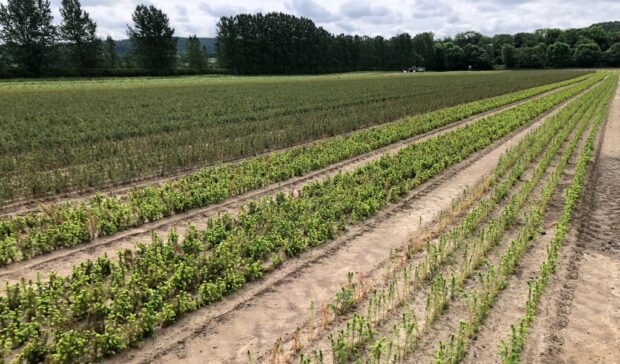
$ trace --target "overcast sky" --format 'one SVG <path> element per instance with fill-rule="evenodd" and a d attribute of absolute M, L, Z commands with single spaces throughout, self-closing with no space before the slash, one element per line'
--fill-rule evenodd
<path fill-rule="evenodd" d="M 260 1 L 242 0 L 219 0 L 197 1 L 159 0 L 82 0 L 83 7 L 88 11 L 98 24 L 98 31 L 101 36 L 111 35 L 116 39 L 126 38 L 126 27 L 131 21 L 131 13 L 137 4 L 152 4 L 162 9 L 167 13 L 178 36 L 195 35 L 213 37 L 219 17 L 245 12 L 259 12 L 280 11 L 310 18 L 318 25 L 334 33 L 391 36 L 405 31 L 413 34 L 429 30 L 440 36 L 452 35 L 465 30 L 475 30 L 488 35 L 499 33 L 514 33 L 548 27 L 570 28 L 587 26 L 593 23 L 620 18 L 620 0 L 380 0 L 264 0 Z M 56 23 L 60 18 L 58 8 L 61 0 L 51 0 Z"/>

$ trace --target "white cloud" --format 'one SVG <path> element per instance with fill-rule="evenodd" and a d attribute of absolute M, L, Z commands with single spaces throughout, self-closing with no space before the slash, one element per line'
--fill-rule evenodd
<path fill-rule="evenodd" d="M 228 16 L 243 12 L 259 12 L 280 11 L 310 18 L 318 25 L 332 32 L 390 36 L 405 31 L 412 33 L 431 31 L 440 36 L 454 35 L 458 32 L 471 29 L 490 35 L 497 33 L 513 33 L 533 30 L 544 27 L 584 27 L 596 22 L 612 20 L 620 13 L 620 0 L 589 0 L 585 7 L 583 0 L 565 0 L 560 3 L 556 0 L 384 0 L 380 2 L 368 0 L 266 0 L 259 2 L 248 0 L 206 0 L 194 2 L 182 2 L 171 0 L 82 0 L 83 5 L 98 24 L 98 31 L 101 36 L 111 35 L 117 39 L 126 37 L 126 26 L 131 23 L 131 14 L 137 4 L 146 3 L 162 8 L 168 15 L 177 35 L 184 36 L 195 33 L 201 36 L 214 36 L 217 22 L 221 16 Z M 54 20 L 59 23 L 59 0 L 52 0 Z"/>
<path fill-rule="evenodd" d="M 339 19 L 339 16 L 326 8 L 319 3 L 312 0 L 293 0 L 285 5 L 287 5 L 287 10 L 292 11 L 296 15 L 312 19 L 317 23 L 330 23 Z"/>

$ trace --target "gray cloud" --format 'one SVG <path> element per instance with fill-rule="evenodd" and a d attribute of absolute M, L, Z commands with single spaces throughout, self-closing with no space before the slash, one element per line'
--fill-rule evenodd
<path fill-rule="evenodd" d="M 453 15 L 453 10 L 452 6 L 448 3 L 444 1 L 440 0 L 416 0 L 413 7 L 413 16 L 416 18 L 441 17 L 447 17 Z"/>
<path fill-rule="evenodd" d="M 392 11 L 388 8 L 384 6 L 377 6 L 370 4 L 366 4 L 359 1 L 353 0 L 341 5 L 340 10 L 341 13 L 349 17 L 354 19 L 370 17 L 384 17 L 392 14 Z"/>
<path fill-rule="evenodd" d="M 126 25 L 131 23 L 131 14 L 137 4 L 145 3 L 155 5 L 167 13 L 179 37 L 195 33 L 201 36 L 214 36 L 217 22 L 221 16 L 228 16 L 244 12 L 259 12 L 280 11 L 310 18 L 330 32 L 390 36 L 403 32 L 416 33 L 430 30 L 439 36 L 449 36 L 465 30 L 476 30 L 488 35 L 496 33 L 513 33 L 547 27 L 584 27 L 596 22 L 615 20 L 620 12 L 620 0 L 588 0 L 586 7 L 583 0 L 563 0 L 560 5 L 557 0 L 384 0 L 380 2 L 369 0 L 265 0 L 258 2 L 251 0 L 205 0 L 194 2 L 181 2 L 173 0 L 82 0 L 83 6 L 98 24 L 98 31 L 101 36 L 111 35 L 116 38 L 126 38 Z M 61 0 L 51 0 L 56 24 L 60 22 L 59 6 Z"/>
<path fill-rule="evenodd" d="M 332 22 L 339 19 L 339 17 L 323 6 L 313 0 L 292 0 L 289 4 L 290 9 L 297 15 L 308 18 L 312 19 L 316 22 L 322 23 L 327 22 Z"/>
<path fill-rule="evenodd" d="M 247 12 L 246 8 L 242 7 L 235 7 L 228 4 L 218 5 L 213 6 L 206 3 L 201 3 L 199 8 L 211 16 L 219 18 L 223 16 L 231 16 L 236 14 L 243 13 Z"/>

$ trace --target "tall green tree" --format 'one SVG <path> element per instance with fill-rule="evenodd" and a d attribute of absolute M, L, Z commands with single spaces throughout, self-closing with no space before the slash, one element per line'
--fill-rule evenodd
<path fill-rule="evenodd" d="M 526 47 L 532 47 L 539 43 L 542 39 L 540 37 L 533 33 L 521 32 L 522 33 L 517 33 L 513 36 L 514 42 L 515 47 L 519 48 Z"/>
<path fill-rule="evenodd" d="M 413 37 L 413 48 L 415 53 L 421 57 L 422 63 L 418 66 L 423 66 L 427 68 L 431 69 L 435 68 L 434 35 L 432 32 L 427 32 L 423 33 L 419 33 Z"/>
<path fill-rule="evenodd" d="M 534 32 L 534 33 L 536 37 L 547 45 L 550 45 L 558 41 L 558 40 L 562 34 L 562 30 L 557 28 L 547 28 L 543 29 L 539 29 Z"/>
<path fill-rule="evenodd" d="M 541 68 L 545 67 L 546 61 L 546 47 L 544 43 L 541 43 L 533 47 L 524 47 L 518 48 L 517 53 L 517 58 L 519 67 L 526 68 Z"/>
<path fill-rule="evenodd" d="M 469 45 L 478 45 L 483 36 L 481 33 L 473 31 L 468 31 L 466 32 L 459 33 L 455 36 L 454 41 L 457 45 L 463 49 Z"/>
<path fill-rule="evenodd" d="M 607 65 L 611 66 L 616 67 L 620 66 L 620 43 L 615 43 L 609 47 L 605 53 L 605 61 Z"/>
<path fill-rule="evenodd" d="M 121 67 L 126 68 L 132 68 L 136 67 L 136 63 L 134 55 L 134 53 L 130 51 L 124 51 L 119 54 L 118 62 Z"/>
<path fill-rule="evenodd" d="M 563 31 L 561 35 L 559 36 L 558 41 L 563 42 L 568 44 L 569 46 L 574 47 L 578 40 L 580 36 L 580 30 L 578 29 L 568 29 Z"/>
<path fill-rule="evenodd" d="M 557 67 L 557 68 L 569 66 L 571 63 L 571 51 L 569 45 L 563 42 L 555 42 L 547 48 L 547 55 L 548 65 L 552 67 Z"/>
<path fill-rule="evenodd" d="M 488 52 L 482 47 L 478 45 L 474 44 L 468 44 L 464 49 L 465 56 L 465 60 L 466 64 L 474 69 L 481 70 L 492 69 L 492 61 L 489 56 Z"/>
<path fill-rule="evenodd" d="M 465 53 L 463 49 L 455 43 L 451 42 L 447 42 L 444 47 L 444 57 L 446 69 L 451 70 L 456 70 L 463 69 L 465 60 Z"/>
<path fill-rule="evenodd" d="M 580 34 L 584 37 L 590 39 L 598 45 L 603 50 L 608 49 L 611 44 L 610 39 L 609 33 L 605 31 L 602 27 L 598 26 L 593 26 L 581 29 Z"/>
<path fill-rule="evenodd" d="M 390 39 L 391 67 L 393 69 L 405 69 L 418 64 L 422 59 L 415 53 L 411 36 L 407 33 L 403 33 L 395 36 Z"/>
<path fill-rule="evenodd" d="M 162 11 L 153 6 L 138 5 L 132 15 L 134 26 L 128 28 L 127 33 L 133 45 L 133 50 L 139 65 L 143 68 L 157 70 L 172 70 L 176 65 L 176 38 L 173 37 L 174 33 L 174 29 L 170 27 L 168 16 Z"/>
<path fill-rule="evenodd" d="M 446 57 L 445 53 L 446 43 L 441 41 L 438 41 L 434 42 L 434 54 L 435 64 L 434 69 L 442 71 L 447 69 L 446 62 Z"/>
<path fill-rule="evenodd" d="M 189 37 L 187 45 L 186 54 L 187 59 L 189 64 L 189 68 L 196 70 L 205 70 L 207 63 L 207 55 L 206 48 L 201 45 L 200 41 L 196 35 L 194 35 Z"/>
<path fill-rule="evenodd" d="M 514 68 L 518 65 L 517 61 L 516 48 L 511 44 L 504 44 L 501 51 L 502 59 L 503 63 L 506 68 Z"/>
<path fill-rule="evenodd" d="M 599 65 L 602 61 L 602 53 L 600 47 L 595 43 L 589 43 L 587 44 L 581 44 L 576 47 L 574 53 L 574 60 L 577 65 L 583 67 L 590 67 Z"/>
<path fill-rule="evenodd" d="M 14 63 L 30 72 L 37 73 L 52 63 L 53 54 L 57 36 L 56 28 L 52 24 L 52 17 L 49 0 L 8 0 L 6 4 L 0 4 L 0 38 L 4 43 L 7 54 Z"/>
<path fill-rule="evenodd" d="M 0 45 L 0 68 L 4 68 L 7 67 L 8 63 L 8 61 L 5 48 L 3 45 Z"/>
<path fill-rule="evenodd" d="M 273 74 L 314 73 L 353 70 L 360 66 L 362 53 L 360 46 L 361 38 L 345 35 L 334 36 L 314 24 L 310 19 L 282 13 L 240 14 L 233 17 L 222 17 L 217 25 L 217 43 L 218 63 L 236 73 L 243 74 Z"/>
<path fill-rule="evenodd" d="M 109 68 L 114 68 L 117 66 L 118 62 L 118 55 L 116 49 L 116 44 L 112 37 L 108 35 L 105 42 L 105 50 L 104 48 L 106 66 Z"/>
<path fill-rule="evenodd" d="M 86 11 L 82 10 L 80 0 L 62 0 L 60 11 L 62 18 L 62 22 L 59 28 L 61 39 L 67 42 L 68 58 L 71 66 L 81 68 L 91 68 L 96 67 L 98 62 L 101 51 L 101 40 L 97 38 L 96 33 L 97 26 Z"/>
<path fill-rule="evenodd" d="M 512 35 L 508 34 L 498 34 L 492 37 L 492 44 L 495 62 L 499 63 L 504 64 L 502 54 L 502 52 L 504 45 L 513 45 L 513 40 Z"/>

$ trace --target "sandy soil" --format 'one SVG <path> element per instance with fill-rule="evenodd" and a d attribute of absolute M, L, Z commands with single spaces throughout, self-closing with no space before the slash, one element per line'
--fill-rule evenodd
<path fill-rule="evenodd" d="M 580 221 L 567 240 L 565 248 L 558 261 L 557 273 L 540 303 L 539 315 L 532 328 L 524 354 L 524 362 L 541 363 L 620 363 L 620 170 L 620 89 L 618 89 L 611 106 L 611 112 L 600 137 L 600 146 L 584 190 L 585 194 L 576 220 Z"/>
<path fill-rule="evenodd" d="M 545 258 L 545 246 L 552 236 L 554 224 L 562 208 L 562 196 L 560 192 L 551 203 L 548 216 L 543 225 L 547 231 L 536 240 L 529 249 L 521 263 L 524 269 L 517 269 L 516 276 L 511 276 L 511 282 L 509 288 L 503 291 L 497 303 L 498 307 L 492 309 L 496 317 L 491 318 L 493 328 L 488 332 L 483 328 L 481 334 L 486 336 L 477 342 L 479 351 L 485 355 L 478 358 L 479 354 L 470 355 L 471 359 L 466 358 L 465 362 L 479 363 L 484 362 L 494 362 L 497 357 L 497 349 L 486 350 L 486 348 L 496 348 L 500 339 L 495 328 L 506 322 L 507 318 L 515 322 L 522 312 L 522 308 L 511 306 L 517 303 L 524 303 L 528 293 L 527 279 L 534 275 L 540 263 Z M 430 332 L 424 334 L 418 348 L 422 349 L 413 354 L 410 362 L 432 362 L 435 348 L 440 340 L 446 340 L 449 334 L 457 329 L 456 325 L 460 319 L 465 319 L 466 311 L 461 302 L 453 301 L 442 317 L 432 325 Z M 417 318 L 424 317 L 424 313 L 427 289 L 425 288 L 408 301 L 408 309 L 415 311 Z M 516 236 L 518 226 L 516 225 L 507 231 L 502 246 L 493 248 L 487 257 L 491 262 L 496 263 L 509 241 Z M 323 353 L 326 362 L 331 362 L 331 353 L 330 344 L 326 334 L 322 334 L 323 339 L 303 350 L 308 355 L 316 349 L 320 349 Z M 392 335 L 388 332 L 400 319 L 400 308 L 387 320 L 391 322 L 381 324 L 378 335 Z M 567 167 L 558 191 L 564 188 L 571 180 L 577 158 L 576 155 Z M 559 160 L 559 153 L 546 171 L 543 181 L 555 168 Z M 441 270 L 446 274 L 458 264 L 454 262 L 448 262 Z M 346 330 L 344 322 L 328 332 L 336 336 L 339 330 Z M 535 198 L 541 193 L 542 181 L 533 191 L 531 199 Z M 531 179 L 532 169 L 524 173 L 523 179 Z M 577 149 L 583 146 L 587 134 L 583 134 Z M 472 280 L 464 285 L 470 288 L 478 283 Z M 456 260 L 461 261 L 459 251 L 454 254 Z M 519 186 L 518 182 L 512 189 L 511 193 L 516 191 Z M 365 305 L 357 312 L 365 312 Z M 491 213 L 495 216 L 500 210 Z M 510 331 L 508 325 L 506 334 Z"/>
<path fill-rule="evenodd" d="M 247 351 L 254 353 L 268 350 L 278 338 L 285 337 L 303 323 L 307 316 L 310 302 L 320 303 L 328 301 L 345 281 L 347 272 L 366 272 L 378 269 L 381 262 L 385 261 L 391 249 L 395 249 L 421 227 L 418 221 L 431 221 L 469 186 L 473 185 L 480 177 L 491 171 L 501 153 L 518 142 L 527 132 L 540 124 L 538 120 L 484 151 L 449 169 L 446 173 L 415 190 L 403 202 L 387 209 L 365 226 L 354 228 L 326 246 L 307 253 L 301 257 L 285 264 L 283 268 L 269 275 L 263 280 L 250 285 L 221 303 L 206 307 L 186 317 L 160 333 L 155 339 L 146 341 L 140 349 L 128 351 L 112 359 L 113 363 L 146 362 L 234 363 L 247 361 Z"/>
<path fill-rule="evenodd" d="M 351 159 L 340 162 L 298 178 L 291 179 L 285 182 L 274 184 L 227 200 L 221 203 L 175 215 L 122 232 L 109 236 L 98 238 L 89 243 L 66 249 L 62 249 L 49 254 L 40 256 L 0 268 L 0 283 L 20 281 L 22 279 L 36 279 L 38 273 L 44 278 L 52 271 L 62 275 L 69 274 L 73 266 L 80 262 L 106 254 L 111 257 L 116 257 L 116 252 L 125 249 L 133 249 L 137 242 L 150 242 L 152 231 L 164 238 L 170 229 L 174 227 L 182 238 L 190 222 L 200 229 L 205 227 L 208 218 L 224 212 L 234 216 L 238 210 L 250 200 L 266 196 L 272 196 L 280 192 L 289 192 L 295 189 L 299 189 L 304 185 L 336 174 L 343 171 L 351 170 L 361 165 L 377 159 L 386 153 L 395 153 L 399 150 L 411 144 L 423 141 L 435 136 L 443 134 L 476 121 L 482 118 L 515 107 L 523 102 L 518 102 L 477 115 L 376 150 Z M 560 109 L 566 102 L 553 109 Z"/>
<path fill-rule="evenodd" d="M 563 208 L 564 199 L 562 192 L 570 183 L 573 177 L 579 153 L 587 136 L 587 128 L 581 138 L 579 143 L 564 171 L 549 205 L 542 227 L 541 233 L 528 247 L 523 257 L 520 261 L 515 271 L 508 279 L 508 285 L 501 293 L 495 302 L 476 336 L 471 342 L 470 346 L 464 358 L 462 363 L 491 363 L 498 362 L 498 351 L 501 341 L 509 337 L 511 329 L 509 325 L 518 323 L 524 312 L 529 290 L 527 282 L 537 277 L 540 265 L 546 258 L 546 247 L 555 234 L 555 226 Z M 549 168 L 554 169 L 556 165 L 555 161 Z"/>
<path fill-rule="evenodd" d="M 527 280 L 535 276 L 540 263 L 544 260 L 546 245 L 553 235 L 554 229 L 554 223 L 558 218 L 562 208 L 562 198 L 556 193 L 555 197 L 550 203 L 543 222 L 544 232 L 531 241 L 519 262 L 514 273 L 508 277 L 508 286 L 499 293 L 477 333 L 472 339 L 462 362 L 474 364 L 498 362 L 497 352 L 500 340 L 505 338 L 510 332 L 510 324 L 516 322 L 523 313 L 523 308 L 528 292 Z M 459 321 L 468 319 L 467 309 L 462 300 L 458 299 L 451 302 L 446 311 L 432 326 L 432 330 L 427 336 L 422 338 L 418 351 L 413 354 L 413 362 L 428 363 L 434 363 L 433 358 L 440 341 L 448 342 L 450 334 L 457 332 Z M 486 257 L 489 262 L 497 266 L 501 257 L 509 247 L 509 243 L 518 236 L 519 231 L 524 222 L 523 215 L 527 209 L 527 202 L 516 221 L 504 234 L 500 244 L 490 250 Z M 563 148 L 554 157 L 541 179 L 528 198 L 528 203 L 538 200 L 545 182 L 556 168 Z M 480 280 L 469 278 L 464 285 L 464 290 L 469 291 L 480 288 Z M 568 184 L 572 176 L 569 170 L 571 166 L 567 165 L 563 178 L 564 185 Z M 583 145 L 587 133 L 583 133 L 577 148 Z M 572 132 L 565 141 L 564 146 L 574 136 Z M 574 167 L 577 152 L 573 153 L 572 161 Z M 483 266 L 477 269 L 481 272 L 487 271 Z M 531 172 L 524 178 L 531 179 Z M 556 192 L 562 188 L 558 187 Z"/>

